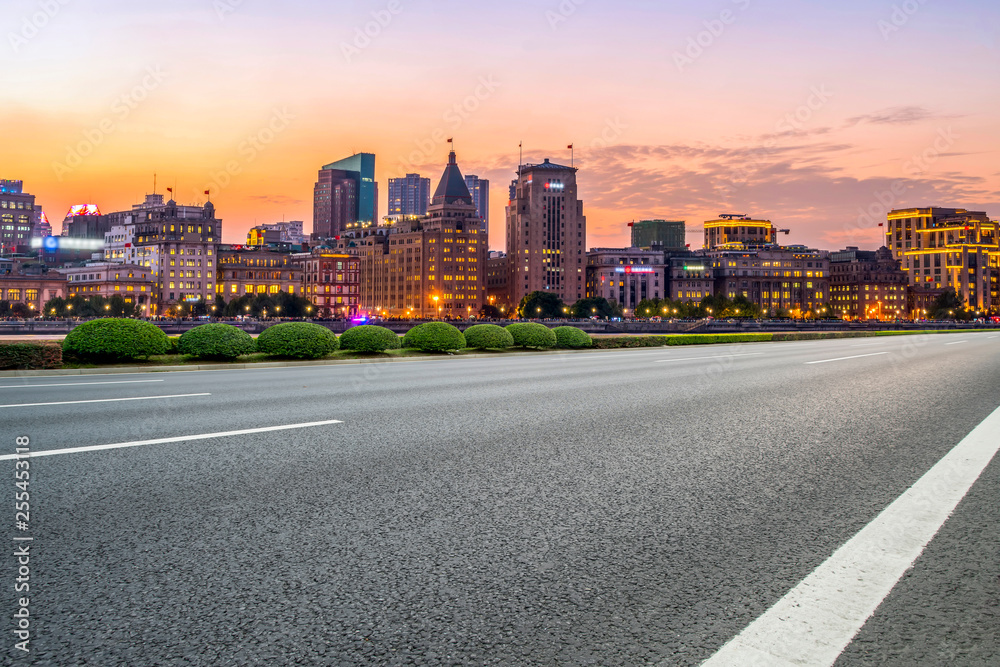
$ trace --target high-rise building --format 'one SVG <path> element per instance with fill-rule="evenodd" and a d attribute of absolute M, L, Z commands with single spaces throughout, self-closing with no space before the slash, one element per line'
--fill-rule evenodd
<path fill-rule="evenodd" d="M 585 267 L 586 219 L 583 213 L 583 202 L 578 198 L 576 168 L 555 164 L 546 159 L 543 163 L 521 165 L 507 210 L 506 245 L 510 276 L 508 283 L 512 303 L 517 304 L 526 295 L 535 291 L 555 292 L 565 303 L 573 303 L 585 296 Z"/>
<path fill-rule="evenodd" d="M 359 153 L 350 157 L 326 165 L 319 171 L 318 180 L 314 187 L 314 207 L 313 238 L 321 239 L 334 237 L 346 230 L 374 226 L 378 220 L 377 187 L 375 180 L 375 154 Z"/>
<path fill-rule="evenodd" d="M 682 250 L 686 248 L 685 221 L 674 221 L 655 219 L 657 220 L 646 220 L 630 223 L 631 231 L 631 243 L 632 247 L 650 250 L 654 245 L 661 246 L 665 250 Z"/>
<path fill-rule="evenodd" d="M 425 215 L 430 199 L 430 191 L 431 183 L 430 178 L 423 178 L 418 174 L 413 173 L 401 178 L 389 179 L 388 210 L 388 216 L 396 216 Z"/>
<path fill-rule="evenodd" d="M 0 183 L 0 254 L 19 253 L 25 253 L 30 251 L 31 239 L 35 224 L 35 196 L 23 192 L 23 182 L 19 180 L 12 180 L 2 179 Z"/>
<path fill-rule="evenodd" d="M 743 246 L 748 245 L 759 246 L 776 244 L 777 231 L 771 221 L 765 220 L 757 220 L 745 215 L 720 215 L 719 219 L 704 222 L 705 241 L 704 248 L 710 250 L 733 244 Z"/>
<path fill-rule="evenodd" d="M 482 230 L 488 234 L 489 228 L 489 179 L 482 179 L 475 175 L 465 175 L 464 180 L 474 203 L 477 209 L 478 214 L 482 220 Z"/>
<path fill-rule="evenodd" d="M 1000 223 L 990 220 L 986 213 L 956 208 L 927 207 L 889 211 L 886 232 L 886 245 L 908 274 L 915 307 L 922 310 L 937 296 L 949 288 L 953 288 L 969 307 L 979 311 L 990 311 L 999 308 L 998 277 L 1000 273 Z"/>

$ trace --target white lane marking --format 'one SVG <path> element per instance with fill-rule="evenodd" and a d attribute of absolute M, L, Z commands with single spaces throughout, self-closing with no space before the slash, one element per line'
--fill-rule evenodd
<path fill-rule="evenodd" d="M 87 452 L 181 442 L 202 440 L 287 430 L 300 429 L 344 423 L 338 420 L 329 420 L 325 421 L 255 428 L 232 431 L 190 435 L 149 440 L 118 443 L 52 450 L 36 450 L 24 455 L 12 454 L 0 456 L 0 460 L 12 460 L 25 457 L 30 458 Z"/>
<path fill-rule="evenodd" d="M 654 363 L 662 363 L 694 360 L 717 359 L 726 359 L 734 357 L 759 356 L 765 355 L 765 353 L 748 353 L 744 354 L 720 355 L 688 358 L 668 359 L 655 361 Z"/>
<path fill-rule="evenodd" d="M 884 345 L 889 343 L 886 341 L 879 341 L 881 342 L 873 343 L 866 343 L 850 345 L 849 347 L 856 347 L 871 346 Z"/>
<path fill-rule="evenodd" d="M 961 341 L 957 341 L 946 343 L 944 344 L 947 345 L 952 345 L 966 343 L 970 341 L 966 340 L 963 340 Z"/>
<path fill-rule="evenodd" d="M 919 556 L 1000 449 L 1000 409 L 997 409 L 893 503 L 766 612 L 704 663 L 702 667 L 722 667 L 752 665 L 787 666 L 832 666 L 841 653 Z"/>
<path fill-rule="evenodd" d="M 880 353 L 875 353 L 850 356 L 816 361 L 806 362 L 806 365 L 819 364 L 852 359 L 884 355 L 888 354 L 888 352 L 878 352 Z"/>
<path fill-rule="evenodd" d="M 48 384 L 8 385 L 0 386 L 0 389 L 26 388 L 49 387 L 70 387 L 75 386 L 98 385 L 132 384 L 143 383 L 149 383 L 164 382 L 164 380 L 136 380 L 134 381 L 121 381 L 99 382 L 80 382 L 70 383 Z"/>
<path fill-rule="evenodd" d="M 190 394 L 168 395 L 138 397 L 132 397 L 108 399 L 101 399 L 70 401 L 21 404 L 16 404 L 0 405 L 0 408 L 13 408 L 81 404 L 114 402 L 162 399 L 188 397 L 210 396 L 210 393 L 194 393 Z"/>

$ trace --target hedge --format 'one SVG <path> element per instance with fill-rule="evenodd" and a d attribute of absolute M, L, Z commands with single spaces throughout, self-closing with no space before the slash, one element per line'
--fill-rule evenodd
<path fill-rule="evenodd" d="M 181 335 L 178 346 L 179 353 L 197 358 L 231 360 L 243 355 L 253 354 L 256 350 L 256 342 L 248 333 L 234 326 L 222 323 L 211 323 L 197 326 Z"/>
<path fill-rule="evenodd" d="M 59 344 L 29 343 L 14 343 L 12 344 L 0 344 L 0 369 L 39 369 L 60 368 L 62 364 L 62 349 Z"/>
<path fill-rule="evenodd" d="M 604 338 L 595 338 L 592 345 L 598 349 L 609 349 L 651 347 L 728 343 L 764 342 L 773 340 L 774 334 L 765 333 L 761 334 L 705 334 L 642 336 L 619 336 Z"/>
<path fill-rule="evenodd" d="M 550 329 L 542 324 L 534 323 L 513 323 L 506 327 L 513 337 L 516 346 L 521 347 L 543 349 L 552 348 L 556 346 L 557 341 L 555 333 Z"/>
<path fill-rule="evenodd" d="M 359 352 L 383 352 L 390 349 L 400 349 L 401 345 L 399 337 L 395 332 L 383 327 L 372 325 L 362 325 L 349 329 L 340 336 L 341 349 Z"/>
<path fill-rule="evenodd" d="M 148 322 L 124 318 L 103 318 L 82 323 L 68 333 L 62 344 L 63 353 L 87 359 L 104 360 L 126 360 L 143 359 L 153 355 L 165 354 L 170 348 L 168 337 L 161 329 Z"/>
<path fill-rule="evenodd" d="M 257 339 L 257 351 L 273 356 L 307 359 L 314 359 L 326 356 L 338 350 L 340 346 L 338 338 L 331 330 L 318 324 L 303 322 L 291 322 L 274 325 L 264 330 Z"/>
<path fill-rule="evenodd" d="M 467 345 L 466 340 L 461 331 L 454 326 L 445 322 L 429 322 L 417 326 L 409 330 L 403 338 L 402 344 L 403 348 L 413 348 L 427 352 L 446 352 L 464 349 Z"/>
<path fill-rule="evenodd" d="M 494 324 L 479 324 L 472 326 L 465 330 L 464 334 L 468 348 L 475 349 L 507 349 L 514 346 L 514 339 L 511 333 L 502 327 Z"/>
<path fill-rule="evenodd" d="M 591 337 L 585 332 L 578 328 L 570 326 L 562 326 L 553 329 L 557 342 L 557 347 L 565 349 L 576 349 L 592 347 L 593 343 Z"/>

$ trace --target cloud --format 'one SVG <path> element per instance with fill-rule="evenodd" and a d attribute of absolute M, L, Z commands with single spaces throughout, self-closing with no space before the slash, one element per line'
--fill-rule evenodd
<path fill-rule="evenodd" d="M 899 106 L 885 109 L 868 114 L 852 117 L 847 120 L 847 126 L 853 126 L 861 124 L 892 125 L 908 125 L 936 117 L 933 113 L 924 107 L 916 106 Z"/>
<path fill-rule="evenodd" d="M 281 205 L 291 206 L 295 205 L 304 204 L 305 200 L 283 195 L 251 195 L 245 198 L 255 203 Z"/>

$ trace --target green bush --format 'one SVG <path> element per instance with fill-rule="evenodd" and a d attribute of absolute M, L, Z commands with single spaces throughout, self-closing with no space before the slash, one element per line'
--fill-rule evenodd
<path fill-rule="evenodd" d="M 235 326 L 221 323 L 211 323 L 195 327 L 181 335 L 178 346 L 178 353 L 202 359 L 214 359 L 231 360 L 243 355 L 252 354 L 256 349 L 256 343 L 250 335 Z"/>
<path fill-rule="evenodd" d="M 372 325 L 361 325 L 347 330 L 340 338 L 341 349 L 358 352 L 383 352 L 390 349 L 400 349 L 401 345 L 399 336 L 395 332 L 383 327 Z"/>
<path fill-rule="evenodd" d="M 466 341 L 467 347 L 473 349 L 507 349 L 514 346 L 514 339 L 511 333 L 502 327 L 494 324 L 478 324 L 468 328 L 464 333 Z"/>
<path fill-rule="evenodd" d="M 598 349 L 609 349 L 655 347 L 729 343 L 764 342 L 773 340 L 776 334 L 766 333 L 756 333 L 752 334 L 689 334 L 642 336 L 622 336 L 593 338 L 593 346 Z"/>
<path fill-rule="evenodd" d="M 57 344 L 33 343 L 14 343 L 12 344 L 0 344 L 0 369 L 37 369 L 58 368 L 62 367 L 62 348 Z"/>
<path fill-rule="evenodd" d="M 169 347 L 166 353 L 169 354 L 179 354 L 179 346 L 180 336 L 169 336 L 168 339 L 169 343 Z"/>
<path fill-rule="evenodd" d="M 170 345 L 167 335 L 160 329 L 151 323 L 137 320 L 120 318 L 103 318 L 82 323 L 68 333 L 62 344 L 63 353 L 86 359 L 111 361 L 143 359 L 153 355 L 165 354 L 169 349 Z"/>
<path fill-rule="evenodd" d="M 445 322 L 429 322 L 417 326 L 409 330 L 403 338 L 402 344 L 403 348 L 413 348 L 428 352 L 446 352 L 464 349 L 466 345 L 466 340 L 461 331 L 454 326 Z"/>
<path fill-rule="evenodd" d="M 591 337 L 585 332 L 578 328 L 570 326 L 563 326 L 553 329 L 557 342 L 557 347 L 565 349 L 575 349 L 592 347 L 593 343 Z"/>
<path fill-rule="evenodd" d="M 306 322 L 290 322 L 271 326 L 261 333 L 257 340 L 257 351 L 273 356 L 314 359 L 326 356 L 338 350 L 340 346 L 337 336 L 329 329 L 320 325 Z"/>
<path fill-rule="evenodd" d="M 515 346 L 529 348 L 546 349 L 555 347 L 557 342 L 556 336 L 551 329 L 541 324 L 535 323 L 514 323 L 506 327 L 513 337 Z"/>

